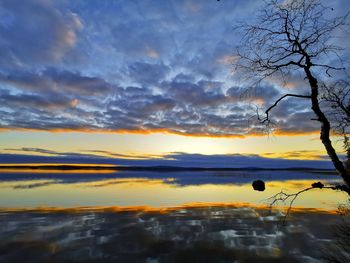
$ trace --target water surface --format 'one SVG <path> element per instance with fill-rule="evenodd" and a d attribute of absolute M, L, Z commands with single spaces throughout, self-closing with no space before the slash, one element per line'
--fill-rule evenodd
<path fill-rule="evenodd" d="M 135 206 L 170 207 L 191 203 L 250 203 L 254 205 L 270 204 L 268 198 L 282 190 L 289 193 L 294 193 L 309 186 L 316 181 L 321 181 L 327 184 L 342 183 L 337 176 L 324 173 L 318 173 L 307 171 L 232 171 L 168 172 L 141 171 L 36 171 L 11 171 L 0 172 L 0 208 L 66 207 L 99 206 L 122 206 L 126 207 Z M 344 193 L 328 190 L 315 189 L 305 193 L 295 201 L 294 205 L 307 208 L 319 208 L 333 210 L 341 203 L 345 202 L 347 197 Z M 259 178 L 266 182 L 266 190 L 262 192 L 252 191 L 251 182 Z"/>

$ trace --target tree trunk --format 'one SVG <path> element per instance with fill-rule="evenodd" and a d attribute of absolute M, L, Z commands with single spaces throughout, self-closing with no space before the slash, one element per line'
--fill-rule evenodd
<path fill-rule="evenodd" d="M 318 82 L 316 78 L 312 74 L 309 67 L 303 67 L 308 79 L 311 89 L 311 95 L 312 109 L 318 118 L 318 120 L 321 124 L 320 134 L 320 138 L 335 168 L 344 181 L 347 186 L 350 187 L 350 175 L 343 164 L 340 160 L 334 148 L 330 139 L 330 129 L 331 131 L 330 123 L 325 115 L 320 108 L 319 104 L 318 95 Z"/>

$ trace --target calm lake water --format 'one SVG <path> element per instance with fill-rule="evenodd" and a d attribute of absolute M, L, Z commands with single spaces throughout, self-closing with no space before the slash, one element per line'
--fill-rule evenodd
<path fill-rule="evenodd" d="M 17 172 L 11 170 L 0 173 L 0 208 L 9 208 L 62 207 L 99 206 L 137 206 L 170 207 L 193 203 L 250 203 L 256 205 L 269 204 L 268 198 L 283 190 L 289 193 L 293 193 L 310 186 L 315 180 L 330 184 L 340 182 L 338 176 L 322 173 L 291 171 L 240 171 L 218 172 L 213 171 L 197 172 L 181 172 L 111 171 L 43 171 L 35 172 L 31 171 Z M 306 193 L 295 201 L 295 206 L 311 208 L 336 209 L 339 204 L 346 201 L 346 195 L 337 191 L 316 189 Z M 252 191 L 251 182 L 259 178 L 266 182 L 266 190 L 262 192 Z"/>
<path fill-rule="evenodd" d="M 340 182 L 338 177 L 324 173 L 285 171 L 275 171 L 195 172 L 137 172 L 91 171 L 75 172 L 49 171 L 3 171 L 0 175 L 0 262 L 59 262 L 143 262 L 147 263 L 188 262 L 320 262 L 336 254 L 338 262 L 349 262 L 350 254 L 340 249 L 336 244 L 343 237 L 338 235 L 336 229 L 347 221 L 349 217 L 338 216 L 335 212 L 339 205 L 347 202 L 348 196 L 343 193 L 330 190 L 315 189 L 300 196 L 293 205 L 295 208 L 285 222 L 285 210 L 278 207 L 272 209 L 268 207 L 268 198 L 282 190 L 292 193 L 310 186 L 313 182 L 318 181 L 331 184 Z M 259 178 L 266 182 L 266 190 L 262 192 L 252 191 L 251 182 Z"/>

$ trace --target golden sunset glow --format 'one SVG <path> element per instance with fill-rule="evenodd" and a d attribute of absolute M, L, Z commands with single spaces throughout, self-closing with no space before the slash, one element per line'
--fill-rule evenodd
<path fill-rule="evenodd" d="M 314 160 L 319 159 L 319 156 L 325 155 L 325 151 L 316 134 L 292 136 L 281 135 L 275 134 L 267 136 L 251 136 L 244 138 L 220 138 L 198 137 L 191 137 L 175 135 L 158 134 L 138 135 L 139 134 L 87 133 L 72 132 L 64 133 L 34 132 L 2 132 L 0 136 L 2 143 L 2 153 L 10 153 L 15 154 L 22 153 L 21 148 L 39 148 L 63 152 L 92 153 L 91 150 L 107 151 L 93 154 L 110 157 L 113 152 L 118 158 L 133 159 L 161 158 L 165 155 L 172 152 L 199 153 L 208 155 L 213 154 L 257 154 L 265 157 L 272 158 L 303 159 Z M 341 153 L 342 149 L 341 142 L 337 143 L 339 139 L 334 137 L 335 145 Z M 40 155 L 52 156 L 52 154 L 41 152 Z M 24 154 L 33 154 L 34 152 L 28 152 Z"/>
<path fill-rule="evenodd" d="M 171 177 L 164 179 L 132 178 L 105 179 L 101 181 L 85 182 L 63 184 L 58 181 L 50 180 L 11 182 L 2 182 L 0 185 L 1 190 L 0 197 L 6 203 L 0 202 L 0 207 L 4 208 L 9 207 L 25 208 L 22 200 L 26 200 L 27 206 L 32 207 L 42 206 L 53 207 L 68 207 L 82 206 L 91 207 L 102 206 L 133 207 L 148 206 L 157 208 L 168 207 L 175 207 L 194 203 L 209 204 L 216 203 L 236 205 L 242 203 L 263 206 L 269 206 L 269 198 L 283 189 L 288 189 L 287 191 L 291 193 L 310 186 L 314 181 L 312 180 L 301 180 L 279 181 L 267 182 L 267 190 L 262 193 L 251 190 L 251 184 L 231 184 L 217 185 L 213 184 L 191 185 L 179 185 L 175 179 Z M 316 190 L 304 194 L 302 198 L 297 199 L 294 205 L 296 207 L 329 209 L 334 210 L 340 200 L 346 200 L 346 194 L 328 190 Z M 280 203 L 281 207 L 288 205 Z"/>

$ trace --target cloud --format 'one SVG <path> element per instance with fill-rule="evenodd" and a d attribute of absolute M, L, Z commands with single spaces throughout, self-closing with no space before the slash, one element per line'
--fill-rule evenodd
<path fill-rule="evenodd" d="M 6 151 L 24 152 L 38 153 L 41 154 L 59 156 L 66 156 L 70 155 L 70 156 L 74 155 L 78 155 L 80 156 L 83 154 L 79 154 L 68 152 L 59 152 L 51 150 L 39 148 L 35 148 L 23 147 L 21 148 L 17 148 L 19 149 L 13 148 L 14 149 L 8 148 L 10 149 L 3 149 Z"/>
<path fill-rule="evenodd" d="M 47 93 L 48 92 L 55 92 L 62 94 L 88 96 L 105 95 L 112 90 L 111 85 L 101 78 L 82 75 L 81 73 L 64 70 L 59 70 L 56 68 L 48 68 L 40 72 L 22 71 L 15 71 L 8 74 L 0 74 L 0 83 L 11 85 L 17 88 L 33 92 Z"/>
<path fill-rule="evenodd" d="M 14 0 L 5 0 L 1 2 L 0 9 L 2 19 L 0 21 L 0 36 L 2 40 L 0 43 L 0 65 L 4 68 L 19 66 L 29 67 L 35 64 L 49 64 L 61 61 L 69 50 L 76 44 L 79 30 L 82 28 L 82 22 L 78 15 L 57 5 L 53 1 L 33 0 L 24 1 Z"/>
<path fill-rule="evenodd" d="M 268 106 L 274 101 L 282 95 L 280 90 L 274 86 L 269 83 L 263 82 L 258 86 L 254 87 L 234 86 L 230 88 L 226 91 L 226 95 L 232 98 L 236 102 L 245 101 L 262 106 Z"/>
<path fill-rule="evenodd" d="M 46 111 L 55 110 L 62 110 L 66 108 L 73 107 L 75 106 L 76 102 L 65 97 L 61 96 L 52 98 L 38 95 L 28 94 L 13 95 L 8 92 L 4 91 L 0 91 L 1 96 L 0 100 L 3 107 L 14 108 L 18 110 L 23 109 L 29 109 L 33 113 L 37 112 L 38 114 L 40 110 L 48 110 Z"/>
<path fill-rule="evenodd" d="M 107 164 L 133 166 L 142 166 L 146 167 L 157 166 L 195 167 L 210 168 L 303 168 L 326 169 L 334 169 L 330 161 L 325 159 L 321 155 L 321 160 L 305 160 L 297 159 L 293 160 L 280 158 L 274 153 L 267 153 L 262 155 L 270 157 L 268 158 L 255 154 L 246 155 L 238 154 L 221 154 L 213 155 L 191 154 L 179 152 L 169 153 L 157 156 L 143 156 L 119 154 L 120 153 L 101 150 L 86 150 L 81 153 L 69 152 L 60 152 L 47 149 L 35 148 L 14 148 L 0 150 L 0 163 L 5 164 L 27 163 L 50 164 Z M 146 171 L 142 172 L 143 179 L 139 179 L 140 174 L 130 171 L 120 171 L 116 172 L 110 171 L 100 172 L 96 173 L 93 169 L 86 178 L 86 171 L 82 171 L 76 170 L 74 174 L 62 172 L 53 171 L 49 173 L 36 173 L 31 177 L 32 183 L 21 183 L 20 180 L 28 180 L 28 174 L 24 173 L 0 173 L 0 181 L 14 181 L 18 182 L 13 189 L 27 189 L 46 186 L 52 184 L 59 184 L 89 182 L 97 182 L 90 187 L 104 186 L 112 184 L 133 182 L 135 180 L 146 180 L 155 179 L 164 181 L 164 182 L 178 185 L 219 184 L 236 184 L 251 183 L 252 178 L 258 178 L 266 181 L 277 180 L 306 179 L 315 179 L 315 174 L 305 171 L 257 171 L 205 172 L 199 178 L 197 172 L 185 171 L 170 174 L 165 172 L 158 173 L 153 171 Z M 280 156 L 291 158 L 310 156 L 310 154 L 317 155 L 315 152 L 303 151 L 301 152 L 291 152 L 281 153 Z"/>
<path fill-rule="evenodd" d="M 132 68 L 132 75 L 138 76 L 133 79 L 140 85 L 132 86 L 123 86 L 117 83 L 110 83 L 98 77 L 85 76 L 77 72 L 61 71 L 50 68 L 39 73 L 25 72 L 14 72 L 10 75 L 0 74 L 0 83 L 6 84 L 5 88 L 0 91 L 0 100 L 5 111 L 1 112 L 3 128 L 19 128 L 53 130 L 81 130 L 127 132 L 164 132 L 187 135 L 220 136 L 245 136 L 251 134 L 263 134 L 263 127 L 257 123 L 249 123 L 255 114 L 254 103 L 266 108 L 269 104 L 270 99 L 278 97 L 279 91 L 272 86 L 265 86 L 253 91 L 247 96 L 241 96 L 244 87 L 231 87 L 224 93 L 224 83 L 210 80 L 202 80 L 196 81 L 191 75 L 179 74 L 168 80 L 164 80 L 168 69 L 161 65 L 150 65 L 144 62 Z M 278 126 L 280 132 L 297 133 L 314 132 L 317 128 L 316 124 L 309 121 L 312 115 L 309 111 L 305 111 L 308 105 L 296 102 L 292 99 L 286 99 L 273 110 L 273 119 Z M 15 91 L 7 87 L 16 87 Z M 148 70 L 154 73 L 148 75 Z M 13 113 L 10 117 L 7 112 Z"/>
<path fill-rule="evenodd" d="M 261 154 L 261 156 L 269 158 L 277 158 L 290 159 L 294 159 L 321 160 L 326 160 L 330 158 L 327 155 L 323 154 L 318 151 L 307 150 L 303 150 L 301 151 L 292 151 L 276 153 L 270 152 L 265 153 Z M 345 156 L 342 157 L 345 158 Z"/>
<path fill-rule="evenodd" d="M 58 2 L 47 0 L 10 1 L 4 0 L 0 6 L 0 103 L 0 128 L 57 131 L 83 131 L 145 133 L 160 132 L 194 136 L 240 137 L 252 135 L 263 135 L 265 130 L 255 117 L 258 106 L 261 113 L 288 90 L 279 79 L 268 79 L 258 87 L 253 89 L 232 76 L 230 63 L 234 60 L 233 49 L 237 37 L 231 29 L 236 19 L 247 19 L 255 6 L 261 5 L 261 1 L 210 1 L 197 4 L 192 1 L 159 1 L 153 3 L 142 1 L 111 2 L 89 1 Z M 310 120 L 313 116 L 308 102 L 289 97 L 271 111 L 271 116 L 278 128 L 277 133 L 299 134 L 312 133 L 319 129 L 318 123 Z M 299 76 L 290 76 L 287 83 L 294 92 L 305 92 L 305 86 Z"/>
<path fill-rule="evenodd" d="M 14 186 L 13 189 L 30 189 L 46 186 L 51 185 L 58 182 L 57 180 L 57 182 L 53 181 L 48 181 L 50 182 L 44 182 L 28 184 L 19 184 Z"/>
<path fill-rule="evenodd" d="M 156 50 L 149 47 L 146 47 L 146 53 L 148 57 L 156 59 L 157 57 L 158 59 L 160 55 Z"/>
<path fill-rule="evenodd" d="M 133 166 L 176 166 L 180 167 L 225 168 L 245 168 L 249 167 L 266 168 L 289 168 L 302 167 L 319 169 L 323 168 L 328 169 L 333 169 L 332 163 L 321 156 L 316 160 L 310 160 L 310 152 L 293 152 L 281 153 L 279 156 L 268 153 L 260 155 L 254 154 L 219 154 L 213 155 L 193 154 L 178 152 L 165 154 L 157 156 L 140 156 L 128 155 L 105 151 L 95 150 L 82 151 L 81 153 L 69 152 L 59 152 L 47 149 L 33 148 L 17 148 L 12 149 L 5 149 L 0 152 L 0 163 L 59 163 L 96 164 L 109 164 Z M 306 156 L 306 160 L 301 159 Z"/>
<path fill-rule="evenodd" d="M 158 82 L 164 79 L 166 75 L 170 70 L 171 69 L 167 66 L 163 64 L 153 64 L 142 62 L 137 62 L 130 64 L 128 67 L 128 73 L 131 80 L 142 86 L 148 86 L 154 84 L 158 84 Z"/>

